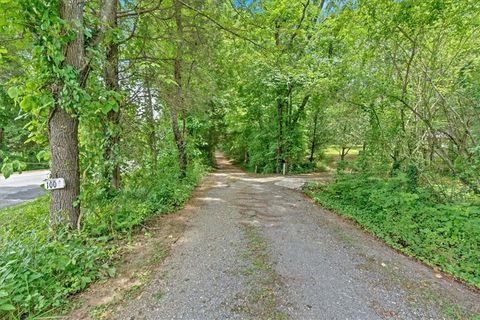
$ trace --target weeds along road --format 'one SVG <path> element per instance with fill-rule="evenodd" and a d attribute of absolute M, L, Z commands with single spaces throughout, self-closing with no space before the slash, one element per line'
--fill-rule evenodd
<path fill-rule="evenodd" d="M 7 179 L 0 175 L 0 208 L 3 208 L 22 203 L 26 201 L 35 199 L 46 193 L 41 187 L 42 181 L 48 177 L 48 170 L 39 170 L 37 171 L 28 171 L 21 174 L 13 174 Z"/>
<path fill-rule="evenodd" d="M 219 169 L 206 178 L 200 189 L 184 210 L 193 211 L 187 229 L 174 246 L 170 255 L 156 272 L 152 280 L 140 294 L 120 307 L 114 319 L 451 319 L 464 319 L 480 313 L 480 294 L 394 251 L 349 222 L 318 207 L 295 188 L 302 179 L 260 176 L 246 174 L 222 158 L 218 158 Z"/>

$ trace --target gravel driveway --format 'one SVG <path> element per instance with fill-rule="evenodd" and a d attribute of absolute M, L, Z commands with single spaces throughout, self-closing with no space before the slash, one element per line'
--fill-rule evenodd
<path fill-rule="evenodd" d="M 245 174 L 223 158 L 218 158 L 219 169 L 206 178 L 199 193 L 188 203 L 188 210 L 194 210 L 189 226 L 151 282 L 138 297 L 124 304 L 114 318 L 119 319 L 376 319 L 465 319 L 480 314 L 480 294 L 396 252 L 349 222 L 319 207 L 297 190 L 302 181 L 312 178 L 307 176 L 284 178 Z"/>

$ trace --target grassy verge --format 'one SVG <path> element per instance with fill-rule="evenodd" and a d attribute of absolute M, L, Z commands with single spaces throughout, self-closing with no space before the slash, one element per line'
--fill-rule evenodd
<path fill-rule="evenodd" d="M 374 178 L 362 175 L 344 174 L 337 177 L 336 181 L 327 185 L 312 184 L 305 188 L 305 192 L 324 207 L 330 209 L 355 221 L 393 247 L 430 265 L 439 267 L 444 271 L 476 287 L 480 287 L 480 200 L 474 196 L 455 202 L 444 202 L 427 190 L 408 191 L 408 181 L 402 177 L 387 179 Z"/>
<path fill-rule="evenodd" d="M 29 203 L 14 207 L 0 210 L 0 319 L 42 318 L 54 314 L 68 302 L 69 296 L 83 290 L 91 283 L 99 279 L 114 276 L 116 271 L 111 264 L 124 240 L 130 238 L 131 232 L 147 218 L 157 214 L 172 212 L 184 204 L 205 171 L 204 167 L 199 165 L 190 170 L 188 178 L 181 181 L 177 179 L 177 172 L 171 170 L 156 177 L 148 176 L 145 180 L 137 175 L 132 175 L 136 180 L 126 178 L 124 190 L 107 198 L 95 193 L 96 188 L 84 189 L 82 203 L 82 230 L 78 232 L 70 232 L 66 230 L 50 231 L 48 223 L 48 196 Z"/>

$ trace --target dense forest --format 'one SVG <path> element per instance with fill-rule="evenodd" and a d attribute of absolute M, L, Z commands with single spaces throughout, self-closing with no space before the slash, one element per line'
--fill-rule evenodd
<path fill-rule="evenodd" d="M 0 0 L 0 169 L 5 177 L 25 169 L 50 168 L 52 178 L 65 178 L 66 186 L 30 203 L 0 211 L 0 314 L 13 319 L 56 313 L 73 293 L 81 291 L 96 279 L 115 275 L 110 263 L 120 242 L 149 216 L 173 211 L 184 203 L 201 177 L 214 167 L 214 150 L 220 150 L 249 172 L 260 174 L 289 174 L 328 171 L 335 177 L 330 184 L 309 184 L 304 191 L 325 206 L 356 221 L 394 247 L 475 286 L 480 286 L 480 5 L 477 0 L 301 0 L 231 0 L 92 0 Z"/>

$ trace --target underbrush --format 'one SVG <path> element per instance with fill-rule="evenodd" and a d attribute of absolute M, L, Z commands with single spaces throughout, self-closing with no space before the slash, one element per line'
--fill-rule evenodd
<path fill-rule="evenodd" d="M 87 233 L 98 237 L 100 236 L 112 238 L 129 234 L 132 230 L 150 216 L 157 213 L 169 213 L 179 208 L 189 199 L 191 192 L 207 169 L 204 165 L 195 162 L 189 169 L 186 178 L 182 180 L 178 179 L 178 171 L 168 166 L 154 174 L 146 170 L 139 170 L 125 182 L 122 192 L 106 197 L 102 189 L 90 188 L 83 193 L 83 202 L 92 201 L 96 205 L 86 205 L 84 210 L 83 229 Z"/>
<path fill-rule="evenodd" d="M 38 318 L 55 314 L 66 304 L 70 295 L 84 289 L 93 281 L 115 275 L 115 269 L 110 265 L 123 239 L 128 238 L 134 229 L 148 217 L 173 211 L 183 205 L 206 170 L 203 165 L 195 164 L 190 169 L 186 179 L 178 180 L 178 171 L 170 169 L 151 176 L 139 172 L 126 178 L 123 190 L 106 198 L 93 187 L 84 187 L 82 199 L 82 230 L 73 232 L 65 230 L 49 230 L 48 196 L 16 207 L 0 210 L 0 319 L 13 319 Z"/>
<path fill-rule="evenodd" d="M 325 185 L 313 184 L 306 186 L 305 192 L 322 205 L 352 219 L 393 247 L 430 265 L 439 267 L 444 271 L 475 286 L 480 288 L 480 198 L 471 195 L 452 201 L 445 201 L 430 190 L 420 188 L 413 192 L 409 191 L 408 177 L 400 177 L 385 179 L 376 178 L 358 174 L 340 174 L 333 183 Z"/>

